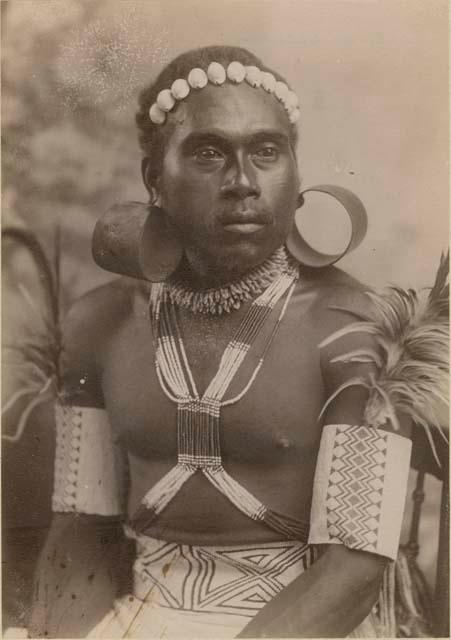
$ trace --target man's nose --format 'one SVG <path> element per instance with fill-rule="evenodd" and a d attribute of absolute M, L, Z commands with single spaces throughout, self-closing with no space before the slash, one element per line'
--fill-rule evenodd
<path fill-rule="evenodd" d="M 221 195 L 228 198 L 244 199 L 250 197 L 258 198 L 261 194 L 261 190 L 258 184 L 256 173 L 251 161 L 243 155 L 235 158 L 227 170 L 223 184 L 221 188 Z"/>

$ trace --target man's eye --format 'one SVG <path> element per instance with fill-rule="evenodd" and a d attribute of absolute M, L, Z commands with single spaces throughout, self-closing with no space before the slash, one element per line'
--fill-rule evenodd
<path fill-rule="evenodd" d="M 194 154 L 194 158 L 199 162 L 208 162 L 222 160 L 223 158 L 223 154 L 215 148 L 209 147 L 204 147 L 199 149 L 195 150 Z"/>
<path fill-rule="evenodd" d="M 270 145 L 266 145 L 258 148 L 255 152 L 255 156 L 259 159 L 269 161 L 273 161 L 278 159 L 279 155 L 279 151 L 277 147 Z"/>

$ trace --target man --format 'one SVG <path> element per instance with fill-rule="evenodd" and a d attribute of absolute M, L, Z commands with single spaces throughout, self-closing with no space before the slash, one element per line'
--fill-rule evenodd
<path fill-rule="evenodd" d="M 183 54 L 164 69 L 154 84 L 142 94 L 137 119 L 144 156 L 143 177 L 157 216 L 173 235 L 163 263 L 177 265 L 163 285 L 146 285 L 125 277 L 90 293 L 76 303 L 66 322 L 65 397 L 60 423 L 54 506 L 57 512 L 37 577 L 36 600 L 29 631 L 37 636 L 175 637 L 345 637 L 368 616 L 377 599 L 387 559 L 395 556 L 398 532 L 392 536 L 390 518 L 400 522 L 408 464 L 409 440 L 385 430 L 384 437 L 360 430 L 367 395 L 361 387 L 348 387 L 329 404 L 322 420 L 317 420 L 327 399 L 353 377 L 370 372 L 370 365 L 333 363 L 342 352 L 372 347 L 359 333 L 319 348 L 326 337 L 364 314 L 366 303 L 360 284 L 334 267 L 316 271 L 299 265 L 287 252 L 300 186 L 296 154 L 297 102 L 283 80 L 247 51 L 233 47 L 210 47 Z M 398 485 L 390 484 L 389 472 L 373 478 L 376 497 L 368 530 L 358 503 L 364 488 L 358 477 L 376 462 L 363 451 L 373 437 L 377 455 L 399 465 Z M 126 519 L 126 535 L 136 543 L 133 585 L 121 590 L 127 594 L 118 599 L 117 572 L 123 583 L 125 569 L 117 571 L 120 519 Z M 347 425 L 343 438 L 351 437 L 348 453 L 340 461 L 351 480 L 335 481 L 331 463 L 338 458 L 339 426 Z M 355 504 L 355 520 L 339 512 L 346 499 Z"/>

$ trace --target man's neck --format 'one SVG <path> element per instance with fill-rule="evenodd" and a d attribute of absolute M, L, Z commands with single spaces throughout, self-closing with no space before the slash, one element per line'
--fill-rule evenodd
<path fill-rule="evenodd" d="M 189 272 L 190 266 L 186 257 L 185 262 L 168 282 L 167 289 L 170 298 L 173 304 L 188 308 L 194 313 L 220 315 L 240 308 L 243 303 L 258 296 L 280 276 L 290 270 L 290 263 L 285 250 L 281 247 L 269 257 L 255 267 L 248 265 L 251 269 L 244 272 L 244 270 L 221 269 L 220 273 L 229 280 L 217 277 L 218 271 L 209 269 L 208 278 L 199 276 L 204 276 L 204 272 L 195 271 L 193 275 Z"/>
<path fill-rule="evenodd" d="M 193 289 L 200 290 L 204 290 L 223 286 L 236 281 L 245 276 L 265 262 L 271 256 L 266 256 L 262 259 L 257 260 L 253 262 L 249 261 L 239 263 L 235 262 L 230 262 L 226 264 L 216 265 L 209 263 L 208 264 L 198 256 L 187 253 L 182 267 L 183 271 L 183 278 Z"/>

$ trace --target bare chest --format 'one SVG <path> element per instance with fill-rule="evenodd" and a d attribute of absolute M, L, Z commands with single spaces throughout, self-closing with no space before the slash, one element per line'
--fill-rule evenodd
<path fill-rule="evenodd" d="M 294 305 L 281 323 L 256 375 L 256 370 L 275 325 L 276 314 L 267 321 L 254 341 L 225 394 L 220 412 L 220 444 L 222 459 L 240 463 L 277 465 L 284 461 L 298 464 L 303 458 L 309 459 L 318 446 L 319 426 L 317 419 L 324 399 L 315 331 Z M 114 338 L 103 358 L 102 384 L 107 409 L 113 426 L 131 453 L 144 459 L 158 461 L 175 459 L 177 452 L 177 406 L 165 393 L 156 374 L 155 349 L 148 319 L 144 315 L 131 318 Z M 181 315 L 179 319 L 180 332 L 195 385 L 201 397 L 217 373 L 224 350 L 242 320 L 240 313 L 215 321 L 197 316 Z M 253 381 L 246 393 L 241 392 Z"/>

